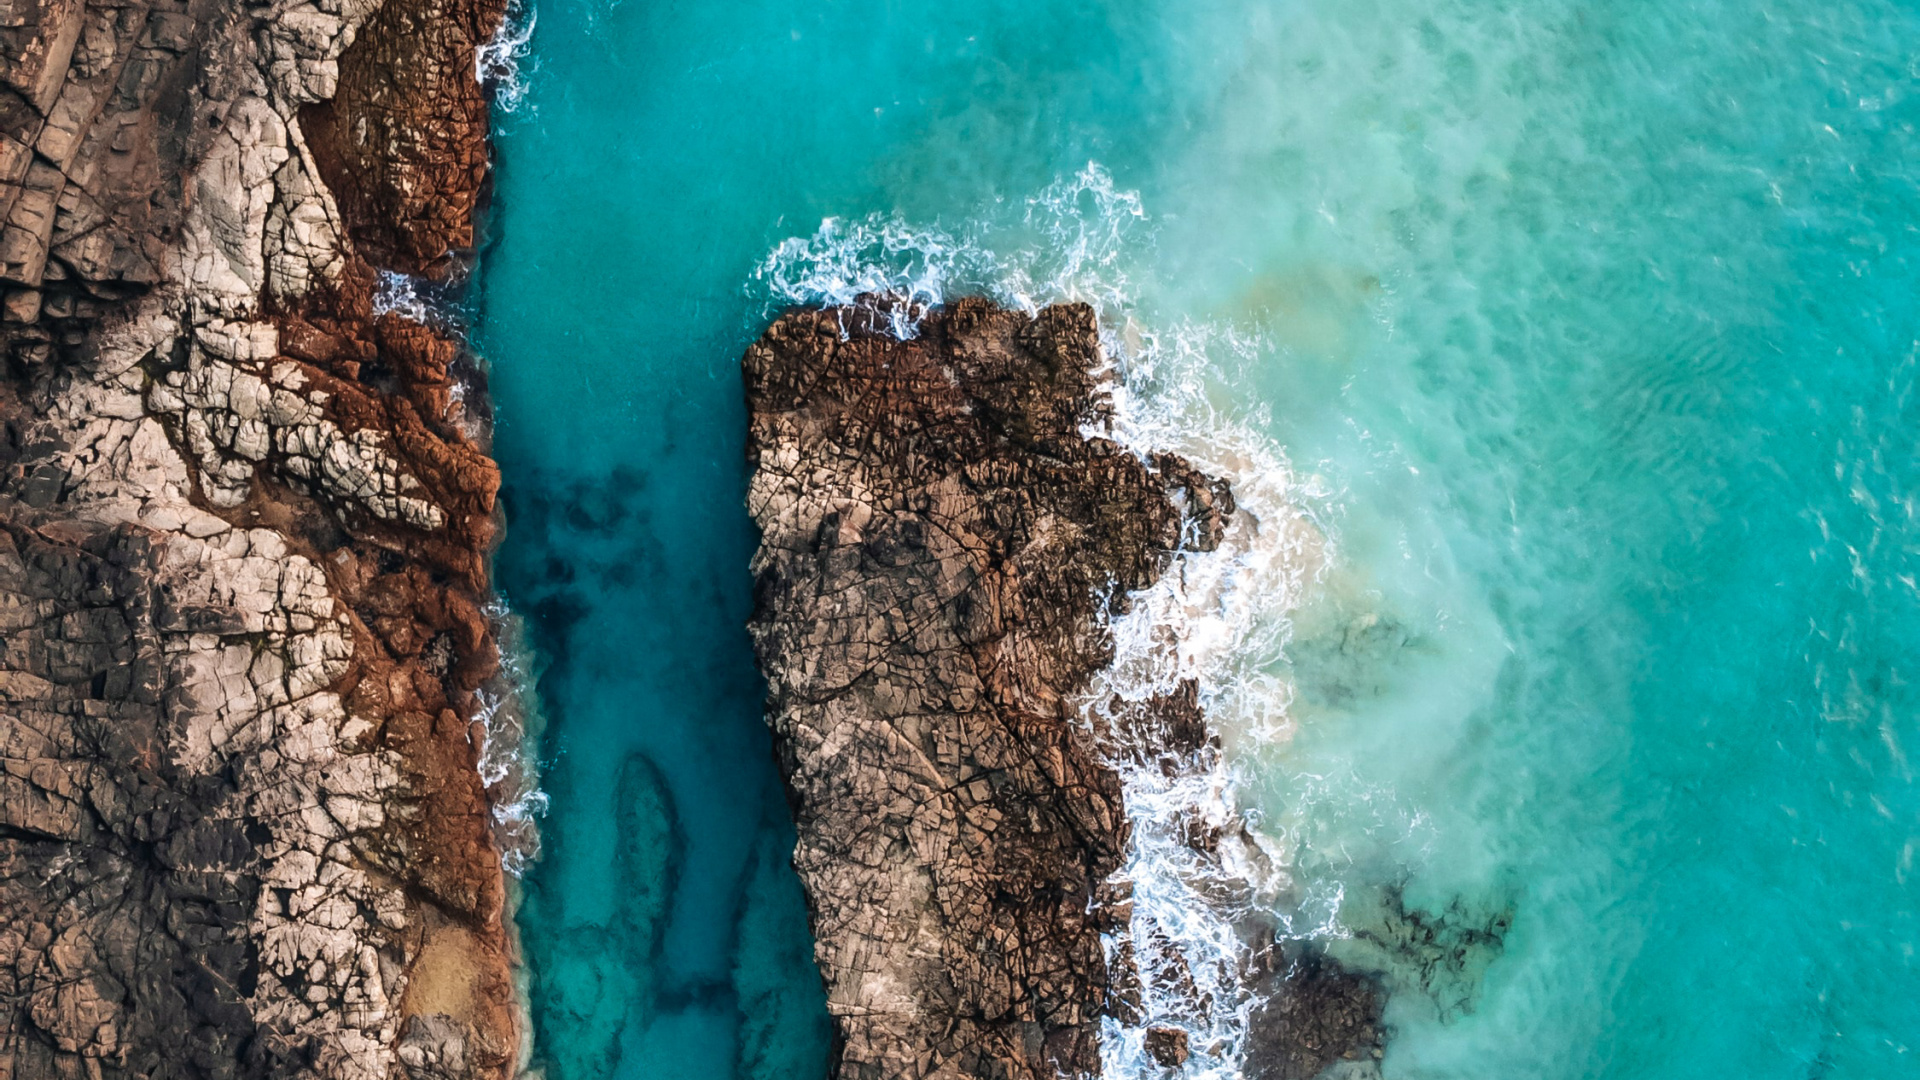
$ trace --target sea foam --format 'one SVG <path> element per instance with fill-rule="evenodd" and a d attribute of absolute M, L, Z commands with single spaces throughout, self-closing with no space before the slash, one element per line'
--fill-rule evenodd
<path fill-rule="evenodd" d="M 491 39 L 476 50 L 475 73 L 477 81 L 491 89 L 495 106 L 504 113 L 516 113 L 524 106 L 527 93 L 526 72 L 522 69 L 531 50 L 531 43 L 537 21 L 537 12 L 529 0 L 510 0 L 504 16 Z"/>
<path fill-rule="evenodd" d="M 544 728 L 538 705 L 537 683 L 529 664 L 534 654 L 522 619 L 509 608 L 504 598 L 497 597 L 484 610 L 498 643 L 500 671 L 475 693 L 480 705 L 474 718 L 482 730 L 477 766 L 491 805 L 491 830 L 506 872 L 517 879 L 540 854 L 539 819 L 546 815 L 550 799 L 539 787 L 538 765 L 531 752 Z"/>

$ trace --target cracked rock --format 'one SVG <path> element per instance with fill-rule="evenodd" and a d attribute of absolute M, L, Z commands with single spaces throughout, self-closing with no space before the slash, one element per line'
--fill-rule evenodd
<path fill-rule="evenodd" d="M 330 0 L 250 6 L 228 0 L 20 0 L 0 26 L 0 847 L 0 1076 L 497 1080 L 513 1073 L 519 1048 L 502 875 L 472 724 L 498 657 L 485 610 L 498 474 L 485 452 L 482 386 L 460 387 L 461 349 L 434 330 L 371 310 L 376 269 L 349 234 L 385 205 L 339 201 L 324 182 L 297 111 L 335 93 L 341 69 L 366 70 L 396 55 L 383 27 L 441 19 L 491 30 L 487 4 Z M 464 223 L 479 194 L 479 170 L 427 171 L 418 193 Z M 383 105 L 397 126 L 441 106 L 407 84 Z M 473 83 L 473 53 L 439 64 Z M 464 243 L 471 234 L 448 225 L 429 242 Z M 484 161 L 484 123 L 461 159 Z"/>
<path fill-rule="evenodd" d="M 1092 373 L 1101 360 L 1094 315 L 1085 305 L 1056 305 L 1032 317 L 971 298 L 925 315 L 913 340 L 891 337 L 887 300 L 785 315 L 745 355 L 752 466 L 748 505 L 762 532 L 752 633 L 770 691 L 767 708 L 799 828 L 795 864 L 807 893 L 839 1051 L 833 1074 L 840 1078 L 985 1077 L 1043 1080 L 1098 1073 L 1098 1021 L 1112 1006 L 1096 894 L 1120 864 L 1128 833 L 1118 777 L 1095 753 L 1073 705 L 1113 650 L 1099 615 L 1101 595 L 1144 587 L 1160 572 L 1188 522 L 1169 494 L 1192 471 L 1172 457 L 1152 466 L 1101 436 L 1109 406 Z"/>

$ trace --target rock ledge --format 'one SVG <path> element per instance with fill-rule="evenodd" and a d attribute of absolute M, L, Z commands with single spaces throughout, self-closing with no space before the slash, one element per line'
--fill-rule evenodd
<path fill-rule="evenodd" d="M 1120 866 L 1128 832 L 1119 783 L 1075 720 L 1075 699 L 1113 650 L 1098 617 L 1101 600 L 1149 584 L 1187 528 L 1216 536 L 1225 492 L 1171 457 L 1149 466 L 1111 441 L 1081 434 L 1104 423 L 1108 406 L 1092 374 L 1100 354 L 1094 312 L 1082 305 L 1053 306 L 1033 318 L 976 299 L 924 314 L 916 339 L 890 337 L 886 311 L 874 305 L 789 313 L 745 355 L 752 466 L 749 508 L 762 531 L 752 632 L 770 691 L 768 709 L 800 831 L 795 862 L 810 900 L 817 948 L 838 1036 L 835 1076 L 868 1080 L 929 1076 L 1045 1078 L 1098 1072 L 1098 1020 L 1108 1009 L 1109 974 L 1100 935 L 1120 913 L 1095 901 L 1100 884 Z"/>

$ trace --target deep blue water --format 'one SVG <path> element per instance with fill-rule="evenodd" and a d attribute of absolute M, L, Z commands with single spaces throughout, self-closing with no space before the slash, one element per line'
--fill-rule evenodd
<path fill-rule="evenodd" d="M 1917 734 L 1916 356 L 1920 355 L 1920 15 L 1900 3 L 1229 1 L 694 4 L 550 0 L 540 6 L 519 106 L 498 116 L 498 191 L 475 313 L 495 399 L 509 523 L 498 580 L 532 630 L 548 727 L 539 750 L 552 807 L 522 909 L 538 1058 L 550 1079 L 820 1076 L 827 1054 L 826 1022 L 743 621 L 750 607 L 738 357 L 776 304 L 887 282 L 1101 306 L 1138 434 L 1227 470 L 1299 542 L 1249 553 L 1232 604 L 1188 613 L 1233 761 L 1234 796 L 1287 864 L 1284 908 L 1337 954 L 1394 984 L 1387 1078 L 1887 1078 L 1911 1075 L 1920 1022 L 1913 873 L 1920 813 L 1908 751 Z M 1435 969 L 1370 943 L 1396 926 L 1390 889 L 1455 931 L 1510 919 L 1502 946 Z"/>

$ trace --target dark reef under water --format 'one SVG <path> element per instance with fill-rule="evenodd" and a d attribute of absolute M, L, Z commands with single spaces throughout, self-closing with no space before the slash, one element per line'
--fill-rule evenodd
<path fill-rule="evenodd" d="M 556 808 L 542 826 L 543 855 L 525 878 L 521 921 L 529 971 L 536 1060 L 554 1080 L 692 1075 L 764 1078 L 820 1075 L 826 1065 L 826 1018 L 797 883 L 786 864 L 794 838 L 760 713 L 762 690 L 741 625 L 746 586 L 728 590 L 717 572 L 703 595 L 684 596 L 688 566 L 751 541 L 743 510 L 732 543 L 708 539 L 693 551 L 658 526 L 673 519 L 647 469 L 623 464 L 593 475 L 524 474 L 503 493 L 513 529 L 499 555 L 498 581 L 528 625 L 549 737 L 541 749 L 544 788 Z M 699 1071 L 657 1067 L 687 1061 Z"/>

